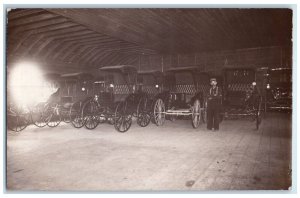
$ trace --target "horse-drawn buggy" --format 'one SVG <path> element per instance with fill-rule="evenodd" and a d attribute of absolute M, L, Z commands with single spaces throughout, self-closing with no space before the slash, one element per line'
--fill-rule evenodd
<path fill-rule="evenodd" d="M 143 114 L 146 116 L 138 116 L 138 118 L 147 118 L 143 120 L 138 120 L 139 125 L 143 127 L 147 126 L 150 122 L 150 120 L 154 123 L 155 123 L 154 118 L 154 107 L 155 101 L 163 95 L 164 89 L 164 77 L 163 73 L 157 70 L 154 70 L 150 71 L 142 71 L 138 72 L 137 82 L 138 92 L 142 95 L 142 99 L 141 99 L 137 109 L 138 109 L 138 114 Z"/>
<path fill-rule="evenodd" d="M 172 68 L 166 71 L 165 81 L 165 85 L 169 91 L 163 93 L 156 101 L 154 105 L 154 121 L 158 126 L 164 124 L 166 118 L 168 119 L 172 119 L 175 117 L 181 116 L 185 117 L 189 116 L 191 119 L 193 128 L 198 128 L 203 117 L 205 113 L 205 98 L 209 88 L 209 74 L 201 71 L 199 67 L 195 66 L 190 67 Z"/>
<path fill-rule="evenodd" d="M 258 129 L 261 122 L 262 112 L 262 98 L 260 93 L 260 89 L 257 85 L 256 78 L 256 70 L 252 68 L 227 68 L 223 70 L 224 81 L 223 90 L 223 101 L 224 119 L 232 118 L 236 118 L 249 117 L 255 121 L 256 129 Z"/>
<path fill-rule="evenodd" d="M 137 123 L 141 126 L 145 126 L 149 124 L 150 118 L 149 114 L 144 110 L 142 110 L 143 107 L 147 107 L 147 99 L 142 91 L 138 90 L 137 81 L 137 71 L 136 67 L 128 65 L 121 65 L 119 66 L 107 66 L 100 68 L 98 76 L 102 76 L 103 81 L 102 85 L 102 89 L 95 93 L 91 100 L 84 104 L 83 110 L 83 114 L 87 117 L 85 125 L 88 129 L 92 129 L 96 128 L 99 123 L 106 121 L 114 125 L 115 129 L 120 132 L 126 132 L 131 126 L 133 117 L 137 117 L 138 122 Z"/>
<path fill-rule="evenodd" d="M 33 124 L 38 127 L 43 127 L 47 125 L 47 120 L 50 117 L 46 110 L 47 104 L 46 100 L 50 93 L 56 89 L 57 84 L 55 84 L 53 80 L 60 78 L 60 75 L 55 73 L 48 73 L 43 76 L 44 81 L 38 83 L 41 84 L 27 85 L 16 85 L 12 82 L 10 82 L 8 87 L 7 94 L 7 127 L 11 130 L 17 132 L 24 130 L 28 125 Z M 35 97 L 30 96 L 34 92 Z"/>
<path fill-rule="evenodd" d="M 292 69 L 290 68 L 276 68 L 268 70 L 267 87 L 266 95 L 267 107 L 268 109 L 285 110 L 291 110 L 292 108 Z"/>
<path fill-rule="evenodd" d="M 79 128 L 83 126 L 85 121 L 83 117 L 78 116 L 82 111 L 83 104 L 88 98 L 90 94 L 91 84 L 93 77 L 90 73 L 71 73 L 62 75 L 57 81 L 59 85 L 57 91 L 50 96 L 47 103 L 46 111 L 49 116 L 47 116 L 46 122 L 48 126 L 53 127 L 58 126 L 61 121 L 63 121 L 67 123 L 71 122 L 75 128 Z"/>

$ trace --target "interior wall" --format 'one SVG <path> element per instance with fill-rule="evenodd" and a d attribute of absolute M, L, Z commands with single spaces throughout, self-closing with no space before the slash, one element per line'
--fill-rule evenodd
<path fill-rule="evenodd" d="M 281 47 L 275 46 L 277 47 L 271 47 L 253 48 L 234 50 L 220 51 L 200 53 L 186 54 L 161 55 L 149 56 L 140 56 L 140 60 L 138 66 L 139 70 L 153 70 L 158 69 L 163 71 L 171 67 L 176 67 L 197 65 L 202 68 L 203 71 L 208 71 L 217 75 L 221 73 L 222 68 L 229 67 L 254 67 L 258 68 L 265 67 L 271 68 L 280 67 L 292 67 L 292 50 L 290 46 Z"/>

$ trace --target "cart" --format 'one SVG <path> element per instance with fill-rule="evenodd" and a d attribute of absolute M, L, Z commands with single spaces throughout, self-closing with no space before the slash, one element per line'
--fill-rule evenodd
<path fill-rule="evenodd" d="M 155 101 L 154 108 L 154 119 L 155 123 L 159 126 L 164 124 L 166 118 L 168 117 L 171 119 L 179 116 L 190 117 L 192 124 L 193 128 L 198 128 L 201 122 L 201 118 L 205 112 L 205 93 L 207 93 L 209 88 L 209 74 L 200 70 L 200 67 L 196 66 L 190 67 L 172 68 L 166 71 L 165 81 L 169 91 L 165 92 Z"/>
<path fill-rule="evenodd" d="M 134 116 L 138 117 L 138 123 L 141 124 L 140 120 L 147 120 L 149 116 L 143 113 L 138 113 L 138 105 L 143 106 L 143 102 L 141 102 L 144 95 L 144 93 L 137 91 L 137 71 L 135 67 L 130 65 L 120 65 L 118 66 L 106 66 L 99 69 L 99 75 L 104 76 L 104 90 L 94 95 L 93 99 L 92 99 L 84 105 L 83 111 L 87 116 L 87 120 L 85 126 L 89 129 L 94 129 L 100 122 L 104 121 L 108 121 L 113 124 L 116 130 L 120 132 L 124 132 L 128 131 L 131 126 L 132 122 L 132 117 Z"/>
<path fill-rule="evenodd" d="M 282 110 L 291 111 L 292 107 L 292 69 L 290 68 L 276 68 L 272 69 L 269 69 L 267 76 L 268 76 L 267 80 L 266 95 L 267 107 L 268 109 L 277 110 Z"/>
<path fill-rule="evenodd" d="M 75 128 L 80 128 L 84 125 L 85 121 L 85 117 L 81 114 L 84 102 L 89 99 L 91 83 L 93 77 L 90 73 L 72 73 L 61 75 L 59 82 L 59 87 L 57 91 L 49 97 L 48 103 L 46 108 L 50 115 L 51 115 L 47 121 L 47 125 L 50 127 L 58 126 L 61 121 L 63 121 L 67 123 L 71 122 Z"/>
<path fill-rule="evenodd" d="M 223 94 L 223 109 L 224 119 L 239 119 L 247 117 L 255 121 L 256 130 L 258 129 L 261 122 L 262 116 L 262 98 L 260 93 L 260 89 L 257 85 L 256 80 L 256 70 L 252 68 L 227 68 L 223 70 L 224 81 Z"/>

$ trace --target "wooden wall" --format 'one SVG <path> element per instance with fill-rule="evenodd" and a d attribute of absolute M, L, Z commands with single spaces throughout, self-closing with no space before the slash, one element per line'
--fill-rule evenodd
<path fill-rule="evenodd" d="M 139 70 L 153 70 L 158 69 L 162 71 L 166 70 L 168 68 L 173 67 L 188 66 L 197 65 L 203 69 L 203 71 L 208 71 L 218 75 L 224 67 L 254 67 L 258 68 L 265 67 L 271 68 L 280 67 L 292 67 L 292 51 L 291 47 L 284 46 L 286 47 L 274 47 L 254 48 L 234 50 L 224 51 L 218 51 L 201 53 L 185 54 L 161 55 L 144 56 L 140 56 L 138 66 Z"/>

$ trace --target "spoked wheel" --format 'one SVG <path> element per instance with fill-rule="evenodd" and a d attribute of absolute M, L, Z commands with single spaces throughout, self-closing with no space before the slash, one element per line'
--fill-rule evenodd
<path fill-rule="evenodd" d="M 45 116 L 48 118 L 46 120 L 47 126 L 51 127 L 55 127 L 59 125 L 61 121 L 61 116 L 59 110 L 58 104 L 51 104 L 48 106 L 47 113 L 49 115 Z"/>
<path fill-rule="evenodd" d="M 193 128 L 198 128 L 200 124 L 201 116 L 201 109 L 200 100 L 198 99 L 197 98 L 194 102 L 192 109 L 192 124 Z"/>
<path fill-rule="evenodd" d="M 122 102 L 118 104 L 115 111 L 114 120 L 114 126 L 116 130 L 123 133 L 127 131 L 131 126 L 132 122 L 132 116 L 129 112 L 128 114 L 127 106 L 127 102 Z"/>
<path fill-rule="evenodd" d="M 207 102 L 206 98 L 203 102 L 203 107 L 201 112 L 202 120 L 203 123 L 207 123 Z"/>
<path fill-rule="evenodd" d="M 97 104 L 94 102 L 87 102 L 83 109 L 83 114 L 86 115 L 85 118 L 85 127 L 90 130 L 94 129 L 98 126 L 99 122 L 99 120 L 97 114 Z"/>
<path fill-rule="evenodd" d="M 29 122 L 28 119 L 28 115 L 27 115 L 19 110 L 17 109 L 11 109 L 8 111 L 7 118 L 7 125 L 8 129 L 9 129 L 15 132 L 19 132 L 25 129 L 27 126 Z"/>
<path fill-rule="evenodd" d="M 140 99 L 137 109 L 137 124 L 142 127 L 146 127 L 150 123 L 151 117 L 148 111 L 147 107 L 148 103 L 148 99 L 145 97 L 144 97 Z"/>
<path fill-rule="evenodd" d="M 76 128 L 80 128 L 84 126 L 86 121 L 84 113 L 83 114 L 82 102 L 77 102 L 73 104 L 70 111 L 70 118 L 72 125 Z"/>
<path fill-rule="evenodd" d="M 262 117 L 262 99 L 260 98 L 257 111 L 256 114 L 256 130 L 258 130 L 261 123 Z"/>
<path fill-rule="evenodd" d="M 158 98 L 160 99 L 157 99 L 154 105 L 154 121 L 157 126 L 160 126 L 164 124 L 165 120 L 165 105 L 162 99 Z"/>
<path fill-rule="evenodd" d="M 34 125 L 41 128 L 46 126 L 48 121 L 49 121 L 49 116 L 51 116 L 51 114 L 49 113 L 47 113 L 47 104 L 41 103 L 42 104 L 38 104 L 35 108 L 32 114 L 32 118 L 33 122 Z"/>

